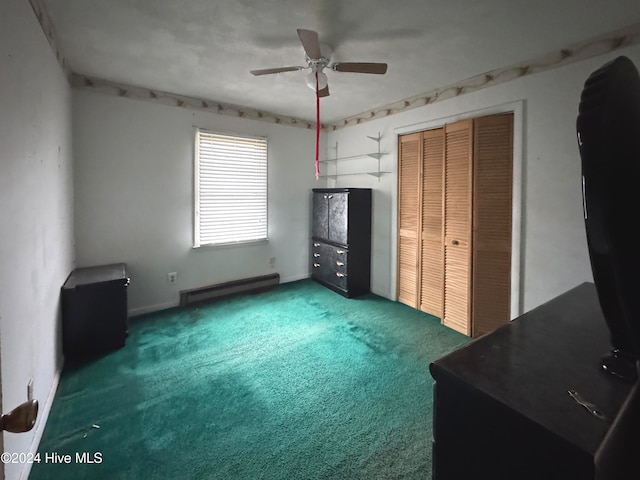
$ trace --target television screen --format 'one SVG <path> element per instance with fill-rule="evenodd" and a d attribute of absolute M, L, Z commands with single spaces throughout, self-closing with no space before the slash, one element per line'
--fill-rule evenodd
<path fill-rule="evenodd" d="M 619 56 L 593 72 L 586 81 L 581 95 L 577 120 L 577 136 L 582 165 L 582 178 L 585 224 L 591 267 L 600 305 L 611 335 L 612 350 L 603 360 L 603 368 L 614 375 L 632 380 L 637 377 L 636 362 L 640 355 L 640 245 L 634 233 L 637 229 L 636 220 L 640 217 L 636 208 L 640 206 L 640 77 L 634 63 L 626 56 Z"/>

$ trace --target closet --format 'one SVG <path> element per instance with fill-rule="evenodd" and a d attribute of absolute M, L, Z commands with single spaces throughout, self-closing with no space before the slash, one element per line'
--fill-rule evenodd
<path fill-rule="evenodd" d="M 398 143 L 398 299 L 403 303 L 441 318 L 443 324 L 469 336 L 477 337 L 494 329 L 510 320 L 512 176 L 513 146 L 513 114 L 509 113 L 459 121 L 437 128 L 400 136 Z"/>

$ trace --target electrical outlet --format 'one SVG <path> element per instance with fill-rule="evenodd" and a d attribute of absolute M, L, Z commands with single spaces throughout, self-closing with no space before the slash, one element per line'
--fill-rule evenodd
<path fill-rule="evenodd" d="M 177 281 L 177 272 L 171 272 L 167 274 L 167 280 L 169 284 L 175 284 Z"/>
<path fill-rule="evenodd" d="M 33 400 L 33 379 L 29 379 L 29 381 L 27 387 L 27 400 L 29 401 Z"/>
<path fill-rule="evenodd" d="M 276 260 L 276 258 L 275 257 L 271 257 L 269 260 L 269 265 L 271 268 L 275 268 Z"/>

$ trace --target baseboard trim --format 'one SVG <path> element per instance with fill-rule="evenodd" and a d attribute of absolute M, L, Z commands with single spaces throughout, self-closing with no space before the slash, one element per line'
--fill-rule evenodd
<path fill-rule="evenodd" d="M 34 436 L 29 450 L 29 454 L 34 455 L 37 453 L 46 425 L 50 411 L 52 407 L 55 397 L 64 365 L 64 358 L 59 367 L 54 375 L 52 383 L 44 405 L 39 405 L 39 413 Z M 20 480 L 28 480 L 31 471 L 32 463 L 27 462 L 20 475 Z"/>
<path fill-rule="evenodd" d="M 129 310 L 128 313 L 129 317 L 134 317 L 156 312 L 179 306 L 179 299 L 174 301 L 166 302 L 152 305 L 134 308 Z M 294 275 L 286 277 L 280 279 L 280 284 L 288 283 L 306 279 L 310 278 L 310 274 L 301 274 L 299 275 Z"/>
<path fill-rule="evenodd" d="M 134 317 L 167 309 L 172 308 L 179 306 L 179 300 L 167 302 L 131 309 L 128 312 L 129 317 Z"/>
<path fill-rule="evenodd" d="M 156 312 L 179 306 L 179 299 L 174 301 L 166 302 L 152 305 L 134 308 L 129 310 L 128 313 L 129 317 L 134 317 Z M 296 275 L 285 277 L 280 279 L 280 284 L 288 283 L 301 280 L 310 278 L 310 274 L 302 274 L 300 275 Z"/>
<path fill-rule="evenodd" d="M 296 275 L 283 278 L 281 277 L 280 283 L 282 284 L 284 283 L 288 283 L 301 280 L 310 278 L 310 274 L 303 274 L 301 275 Z"/>

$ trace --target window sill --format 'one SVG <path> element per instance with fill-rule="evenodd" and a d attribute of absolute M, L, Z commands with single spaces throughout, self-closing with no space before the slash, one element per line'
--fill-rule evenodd
<path fill-rule="evenodd" d="M 236 242 L 223 243 L 209 244 L 205 244 L 197 246 L 192 246 L 192 250 L 198 251 L 203 250 L 208 250 L 222 248 L 242 247 L 246 247 L 255 245 L 260 244 L 268 244 L 268 238 L 263 239 L 242 241 Z"/>

